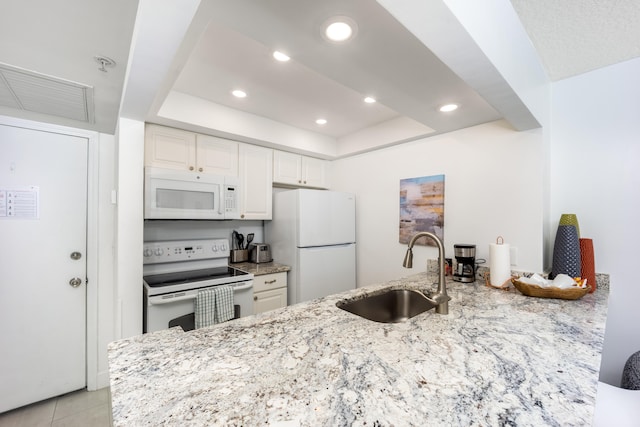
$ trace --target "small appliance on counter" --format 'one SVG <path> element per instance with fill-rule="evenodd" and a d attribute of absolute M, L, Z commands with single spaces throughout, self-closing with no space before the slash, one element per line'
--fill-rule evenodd
<path fill-rule="evenodd" d="M 271 250 L 269 245 L 264 243 L 253 243 L 249 245 L 249 254 L 250 262 L 255 263 L 267 263 L 273 261 L 271 254 Z"/>
<path fill-rule="evenodd" d="M 452 280 L 465 283 L 470 283 L 475 281 L 475 264 L 476 246 L 469 244 L 454 244 L 454 253 L 456 260 L 456 264 Z"/>

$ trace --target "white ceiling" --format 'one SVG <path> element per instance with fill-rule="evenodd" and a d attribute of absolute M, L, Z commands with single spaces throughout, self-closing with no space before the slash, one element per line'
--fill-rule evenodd
<path fill-rule="evenodd" d="M 640 0 L 510 0 L 538 53 L 550 79 L 555 81 L 580 74 L 640 56 Z"/>
<path fill-rule="evenodd" d="M 132 117 L 143 114 L 143 119 L 215 134 L 217 129 L 158 114 L 167 99 L 180 95 L 216 106 L 217 111 L 232 112 L 281 124 L 285 130 L 304 132 L 341 143 L 356 135 L 382 134 L 385 123 L 401 124 L 411 131 L 389 134 L 388 139 L 401 139 L 438 134 L 509 116 L 506 109 L 496 104 L 484 91 L 482 96 L 458 76 L 377 3 L 371 0 L 179 0 L 184 16 L 163 5 L 175 5 L 178 0 L 140 0 L 140 11 L 136 10 L 138 2 L 130 0 L 62 0 L 55 2 L 40 0 L 5 0 L 0 18 L 0 63 L 92 88 L 94 119 L 86 121 L 0 106 L 2 114 L 114 134 L 118 116 Z M 552 81 L 639 56 L 640 4 L 637 0 L 536 0 L 511 0 Z M 329 44 L 320 37 L 320 24 L 333 15 L 348 15 L 359 24 L 355 39 L 344 45 Z M 144 39 L 131 46 L 137 14 L 138 34 L 149 28 L 157 37 L 145 41 L 152 51 L 143 52 Z M 94 58 L 97 54 L 113 58 L 117 65 L 102 72 Z M 437 107 L 445 102 L 458 102 L 462 108 L 448 116 L 437 111 Z M 270 56 L 273 49 L 283 50 L 293 58 L 289 63 L 276 63 Z M 232 97 L 229 91 L 241 86 L 250 96 L 241 100 Z M 171 38 L 170 22 L 183 22 L 177 37 Z M 378 99 L 377 104 L 364 104 L 362 98 L 369 95 Z M 321 116 L 329 120 L 326 126 L 317 126 L 314 121 Z M 126 88 L 127 63 L 130 71 Z"/>
<path fill-rule="evenodd" d="M 400 116 L 409 117 L 425 126 L 424 133 L 444 132 L 501 118 L 499 114 L 483 99 L 451 71 L 378 3 L 370 0 L 272 0 L 268 1 L 242 0 L 217 0 L 209 22 L 172 89 L 300 128 L 338 138 Z M 350 16 L 359 26 L 354 40 L 339 45 L 325 41 L 321 35 L 322 23 L 336 15 Z M 456 101 L 462 108 L 457 114 L 444 115 L 438 111 L 439 105 Z M 293 59 L 287 63 L 278 63 L 270 56 L 275 49 L 284 51 Z M 236 87 L 243 88 L 250 96 L 240 100 L 229 94 Z M 364 96 L 374 96 L 378 101 L 374 106 L 363 102 Z M 325 117 L 329 122 L 321 127 L 314 123 L 318 117 Z"/>
<path fill-rule="evenodd" d="M 0 66 L 5 65 L 35 73 L 41 82 L 46 80 L 53 83 L 92 88 L 93 101 L 88 105 L 90 112 L 84 119 L 60 117 L 64 112 L 63 107 L 55 111 L 55 105 L 50 105 L 50 87 L 33 86 L 33 98 L 29 106 L 37 111 L 51 111 L 47 113 L 37 113 L 0 104 L 0 114 L 113 134 L 117 121 L 138 2 L 127 0 L 67 0 L 57 1 L 35 0 L 3 0 L 0 16 Z M 106 72 L 100 71 L 94 56 L 106 56 L 115 61 L 117 65 Z M 39 91 L 41 98 L 36 99 Z"/>

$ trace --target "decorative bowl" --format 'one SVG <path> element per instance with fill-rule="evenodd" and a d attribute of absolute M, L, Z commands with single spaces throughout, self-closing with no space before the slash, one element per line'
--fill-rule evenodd
<path fill-rule="evenodd" d="M 588 285 L 586 288 L 578 287 L 563 288 L 551 287 L 542 287 L 535 285 L 524 283 L 519 281 L 518 278 L 513 278 L 512 281 L 513 285 L 523 294 L 527 296 L 546 298 L 573 300 L 579 299 L 589 292 L 591 288 Z"/>

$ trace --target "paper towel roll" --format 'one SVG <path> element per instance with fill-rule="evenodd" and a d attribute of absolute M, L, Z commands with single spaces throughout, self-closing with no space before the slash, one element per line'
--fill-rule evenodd
<path fill-rule="evenodd" d="M 510 254 L 510 248 L 509 244 L 490 244 L 489 250 L 490 254 L 490 282 L 492 286 L 500 287 L 511 277 Z"/>

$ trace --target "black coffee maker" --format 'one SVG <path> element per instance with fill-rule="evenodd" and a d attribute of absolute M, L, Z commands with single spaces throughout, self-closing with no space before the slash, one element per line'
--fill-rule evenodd
<path fill-rule="evenodd" d="M 454 244 L 454 253 L 456 260 L 456 264 L 453 276 L 453 280 L 459 282 L 470 283 L 475 281 L 475 262 L 476 246 L 469 244 Z"/>

